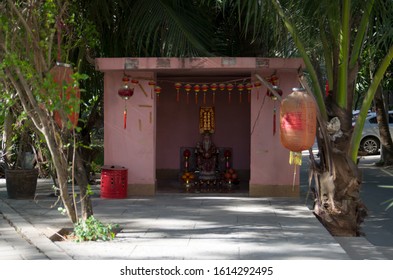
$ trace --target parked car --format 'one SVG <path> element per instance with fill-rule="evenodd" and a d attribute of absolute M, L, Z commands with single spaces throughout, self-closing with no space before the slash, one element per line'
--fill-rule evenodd
<path fill-rule="evenodd" d="M 374 113 L 370 113 L 366 118 L 365 124 L 362 132 L 362 136 L 360 146 L 360 150 L 370 155 L 378 153 L 380 146 L 380 137 L 376 114 Z M 393 134 L 393 111 L 389 111 L 389 129 L 392 136 Z"/>

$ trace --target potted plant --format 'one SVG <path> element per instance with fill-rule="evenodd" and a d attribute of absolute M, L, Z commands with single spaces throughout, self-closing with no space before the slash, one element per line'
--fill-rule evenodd
<path fill-rule="evenodd" d="M 30 199 L 34 198 L 36 190 L 38 177 L 38 170 L 34 168 L 35 162 L 35 157 L 32 142 L 32 134 L 27 126 L 22 125 L 19 131 L 15 131 L 17 124 L 13 125 L 14 130 L 8 134 L 8 138 L 12 136 L 12 145 L 7 145 L 4 140 L 4 134 L 3 137 L 3 142 L 1 154 L 1 163 L 6 179 L 6 186 L 8 197 L 12 199 Z"/>

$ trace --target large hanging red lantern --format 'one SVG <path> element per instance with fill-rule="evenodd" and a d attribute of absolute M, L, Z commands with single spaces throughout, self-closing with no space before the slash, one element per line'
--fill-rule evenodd
<path fill-rule="evenodd" d="M 292 93 L 281 102 L 280 122 L 281 142 L 283 146 L 291 151 L 290 159 L 290 163 L 300 165 L 301 163 L 301 152 L 304 150 L 308 150 L 314 144 L 316 132 L 316 106 L 313 97 L 307 94 L 305 90 L 300 88 L 294 88 Z"/>
<path fill-rule="evenodd" d="M 119 90 L 118 89 L 118 94 L 125 102 L 123 116 L 123 123 L 124 129 L 126 129 L 127 119 L 127 100 L 131 97 L 133 96 L 134 90 L 134 89 L 129 86 L 129 82 L 130 80 L 127 76 L 123 76 L 122 80 L 123 84 Z M 134 81 L 133 84 L 137 84 L 134 82 L 137 80 L 132 80 Z"/>
<path fill-rule="evenodd" d="M 76 98 L 75 106 L 70 105 L 70 111 L 71 111 L 68 115 L 68 120 L 72 123 L 74 128 L 77 126 L 79 117 L 80 92 L 78 87 L 73 86 L 74 82 L 73 76 L 73 71 L 71 65 L 63 63 L 58 63 L 49 71 L 52 76 L 54 81 L 59 87 L 59 91 L 60 99 L 62 99 L 64 90 L 63 87 L 65 83 L 68 86 L 65 90 L 65 97 L 69 102 L 70 98 Z M 61 129 L 63 126 L 63 122 L 60 114 L 58 111 L 54 111 L 54 120 Z"/>

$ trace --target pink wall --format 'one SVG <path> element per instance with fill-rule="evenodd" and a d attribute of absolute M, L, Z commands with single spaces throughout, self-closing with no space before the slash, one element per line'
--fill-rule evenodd
<path fill-rule="evenodd" d="M 260 90 L 260 98 L 258 101 L 255 94 L 253 94 L 251 109 L 251 127 L 256 123 L 255 128 L 251 136 L 251 165 L 250 184 L 273 185 L 292 185 L 294 167 L 288 164 L 289 156 L 289 151 L 282 146 L 280 142 L 279 122 L 280 110 L 279 102 L 276 101 L 277 114 L 276 122 L 277 132 L 273 137 L 273 116 L 274 102 L 267 96 L 263 102 L 266 91 L 266 87 L 262 86 Z M 282 71 L 278 70 L 276 75 L 279 77 L 279 85 L 283 92 L 283 98 L 291 93 L 293 87 L 298 87 L 297 73 L 293 71 Z M 258 114 L 263 103 L 263 106 L 258 119 Z M 297 176 L 297 183 L 299 183 L 299 176 Z M 265 75 L 261 74 L 262 78 Z"/>
<path fill-rule="evenodd" d="M 286 95 L 290 93 L 292 88 L 298 86 L 297 77 L 297 68 L 305 66 L 300 59 L 231 58 L 97 58 L 97 69 L 105 73 L 104 118 L 105 164 L 126 166 L 129 170 L 129 184 L 155 184 L 156 168 L 168 169 L 179 169 L 179 146 L 194 146 L 200 137 L 198 129 L 198 110 L 202 103 L 202 94 L 200 93 L 199 104 L 195 105 L 193 95 L 190 93 L 190 105 L 185 104 L 184 90 L 183 89 L 181 103 L 176 103 L 176 92 L 173 87 L 174 77 L 184 76 L 191 77 L 197 81 L 217 80 L 215 76 L 219 75 L 225 81 L 232 75 L 250 75 L 254 78 L 254 73 L 260 73 L 263 78 L 275 72 L 280 80 L 280 86 Z M 227 100 L 227 94 L 223 95 L 217 89 L 216 100 L 216 132 L 213 139 L 218 146 L 231 146 L 234 150 L 234 167 L 238 169 L 250 169 L 250 185 L 292 185 L 293 167 L 288 164 L 289 151 L 281 146 L 279 136 L 279 105 L 277 101 L 277 134 L 272 136 L 273 118 L 273 101 L 269 98 L 264 98 L 266 89 L 261 86 L 259 101 L 256 96 L 257 89 L 253 90 L 251 105 L 247 103 L 246 93 L 240 105 L 234 89 L 231 105 Z M 130 69 L 127 73 L 139 79 L 146 90 L 148 97 L 138 88 L 133 96 L 128 102 L 128 118 L 127 129 L 123 130 L 123 116 L 124 102 L 116 93 L 120 86 L 125 65 Z M 173 82 L 160 82 L 162 93 L 157 107 L 154 99 L 150 98 L 150 88 L 147 84 L 148 80 L 156 76 L 160 79 L 169 79 Z M 193 82 L 190 78 L 183 78 L 188 81 Z"/>
<path fill-rule="evenodd" d="M 111 71 L 105 73 L 104 85 L 104 160 L 106 165 L 120 165 L 128 168 L 128 184 L 155 184 L 155 112 L 154 101 L 150 96 L 150 88 L 147 83 L 149 78 L 154 75 L 151 73 L 138 73 L 132 77 L 138 77 L 148 96 L 138 87 L 135 88 L 134 94 L 127 102 L 128 113 L 127 122 L 127 128 L 123 130 L 123 122 L 124 100 L 118 96 L 118 90 L 122 83 L 123 71 Z M 152 114 L 152 118 L 150 123 L 150 114 Z M 142 80 L 143 77 L 148 80 Z M 131 72 L 126 73 L 131 74 Z"/>
<path fill-rule="evenodd" d="M 189 104 L 187 104 L 186 92 L 183 87 L 180 91 L 180 102 L 176 102 L 176 90 L 174 87 L 175 82 L 197 82 L 200 86 L 204 83 L 225 81 L 225 78 L 210 76 L 205 77 L 179 78 L 162 79 L 158 75 L 158 82 L 163 89 L 157 108 L 157 169 L 179 169 L 180 165 L 180 157 L 179 155 L 180 147 L 185 146 L 194 147 L 201 138 L 199 131 L 199 108 L 202 106 L 214 106 L 216 117 L 216 130 L 213 136 L 213 140 L 216 145 L 220 147 L 233 147 L 233 167 L 237 169 L 250 169 L 250 103 L 247 102 L 247 94 L 245 89 L 243 92 L 242 103 L 239 103 L 239 96 L 237 90 L 233 90 L 231 94 L 231 104 L 228 103 L 228 93 L 225 89 L 224 93 L 218 89 L 216 92 L 215 104 L 212 103 L 212 93 L 210 89 L 206 95 L 206 105 L 203 104 L 203 94 L 201 90 L 198 95 L 198 104 L 195 103 L 195 95 L 193 89 L 189 95 Z M 226 77 L 226 80 L 230 80 L 231 78 Z"/>

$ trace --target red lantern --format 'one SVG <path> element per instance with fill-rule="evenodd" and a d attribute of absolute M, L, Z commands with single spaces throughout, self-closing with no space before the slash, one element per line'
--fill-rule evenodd
<path fill-rule="evenodd" d="M 159 98 L 161 91 L 161 87 L 159 86 L 155 86 L 154 91 L 157 97 L 157 104 L 159 102 Z"/>
<path fill-rule="evenodd" d="M 272 93 L 269 89 L 266 93 L 266 95 L 272 99 L 273 100 L 277 100 L 277 96 L 273 94 L 273 91 Z M 282 96 L 283 92 L 282 91 L 278 86 L 274 85 L 272 88 L 280 95 L 278 96 Z"/>
<path fill-rule="evenodd" d="M 211 90 L 213 91 L 213 105 L 215 102 L 215 91 L 216 91 L 218 87 L 216 83 L 214 83 L 210 85 Z"/>
<path fill-rule="evenodd" d="M 195 86 L 194 84 L 195 99 L 195 103 L 198 104 L 198 92 L 200 91 L 200 87 L 197 83 Z"/>
<path fill-rule="evenodd" d="M 176 84 L 175 82 L 175 88 L 177 92 L 176 97 L 177 102 L 179 102 L 179 99 L 180 89 L 182 85 L 182 84 L 177 82 Z"/>
<path fill-rule="evenodd" d="M 231 103 L 231 91 L 232 91 L 234 87 L 233 84 L 229 83 L 226 87 L 228 91 L 228 103 Z"/>
<path fill-rule="evenodd" d="M 251 83 L 247 83 L 246 86 L 246 87 L 248 94 L 248 101 L 250 104 L 251 98 L 251 92 L 253 85 Z"/>
<path fill-rule="evenodd" d="M 134 89 L 129 87 L 129 79 L 127 76 L 123 76 L 122 80 L 123 84 L 121 88 L 118 90 L 118 94 L 124 101 L 125 99 L 125 105 L 123 115 L 123 123 L 124 129 L 126 129 L 127 117 L 127 100 L 133 95 L 134 91 Z"/>
<path fill-rule="evenodd" d="M 153 99 L 153 96 L 154 88 L 156 84 L 156 82 L 152 80 L 148 82 L 148 84 L 151 88 L 151 99 Z"/>
<path fill-rule="evenodd" d="M 240 84 L 237 85 L 237 88 L 239 92 L 239 103 L 242 103 L 242 91 L 243 91 L 245 86 L 244 85 L 240 83 Z"/>
<path fill-rule="evenodd" d="M 132 79 L 131 82 L 132 83 L 134 87 L 139 84 L 139 81 L 135 79 Z"/>
<path fill-rule="evenodd" d="M 291 151 L 290 163 L 300 165 L 301 163 L 301 151 L 309 149 L 314 143 L 316 132 L 316 106 L 313 97 L 307 94 L 304 89 L 294 88 L 292 93 L 286 98 L 282 100 L 281 105 L 280 122 L 281 142 L 283 146 Z"/>
<path fill-rule="evenodd" d="M 259 100 L 259 89 L 261 86 L 262 85 L 261 82 L 257 81 L 254 82 L 254 86 L 257 90 L 257 100 Z"/>
<path fill-rule="evenodd" d="M 189 94 L 192 88 L 193 87 L 189 84 L 186 84 L 184 87 L 186 91 L 187 95 L 187 104 L 189 104 Z"/>
<path fill-rule="evenodd" d="M 74 104 L 80 104 L 80 91 L 78 87 L 73 86 L 74 81 L 72 77 L 73 71 L 71 65 L 62 63 L 57 63 L 50 71 L 54 81 L 58 86 L 59 94 L 61 99 L 63 98 L 63 94 L 64 90 L 63 87 L 64 83 L 68 85 L 65 91 L 67 102 L 72 96 L 78 101 Z M 70 106 L 71 112 L 68 116 L 69 121 L 73 124 L 73 128 L 77 126 L 79 117 L 79 106 L 74 106 Z M 60 114 L 58 111 L 54 111 L 54 117 L 55 121 L 60 128 L 64 127 L 63 126 L 63 122 Z"/>
<path fill-rule="evenodd" d="M 183 156 L 187 158 L 188 158 L 192 155 L 191 154 L 190 150 L 186 149 L 185 151 L 184 149 Z"/>
<path fill-rule="evenodd" d="M 206 92 L 208 91 L 209 87 L 208 85 L 204 84 L 202 85 L 203 97 L 203 104 L 206 104 Z"/>

